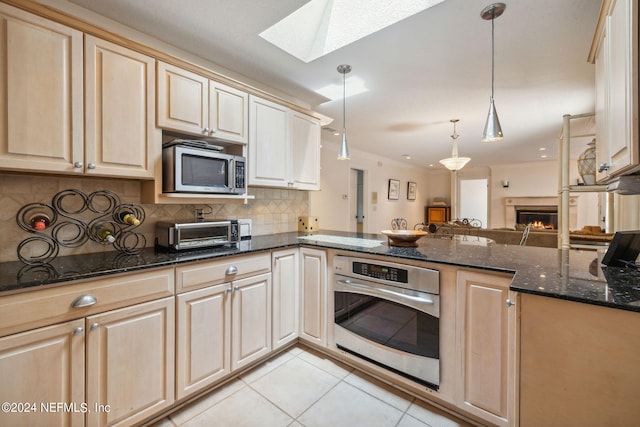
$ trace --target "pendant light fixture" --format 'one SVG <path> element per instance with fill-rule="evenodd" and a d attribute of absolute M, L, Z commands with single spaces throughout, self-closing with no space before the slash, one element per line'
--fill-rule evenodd
<path fill-rule="evenodd" d="M 491 20 L 491 27 L 492 31 L 491 36 L 491 89 L 490 107 L 483 134 L 482 142 L 493 142 L 503 140 L 503 134 L 494 104 L 494 20 L 503 14 L 506 7 L 505 3 L 494 3 L 484 8 L 481 13 L 482 20 Z"/>
<path fill-rule="evenodd" d="M 337 159 L 340 160 L 348 160 L 350 159 L 346 135 L 346 101 L 345 103 L 346 95 L 346 74 L 352 70 L 351 66 L 346 64 L 342 64 L 337 67 L 337 71 L 343 75 L 343 121 L 342 140 L 340 148 Z"/>
<path fill-rule="evenodd" d="M 452 155 L 450 158 L 446 158 L 439 161 L 442 164 L 448 169 L 452 171 L 456 171 L 462 169 L 471 159 L 467 157 L 458 157 L 457 139 L 459 136 L 456 131 L 456 124 L 460 119 L 451 119 L 450 122 L 453 123 L 454 130 L 451 136 L 452 140 Z"/>

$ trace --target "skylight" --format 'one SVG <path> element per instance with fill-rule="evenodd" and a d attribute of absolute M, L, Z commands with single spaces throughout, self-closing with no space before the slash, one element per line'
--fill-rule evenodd
<path fill-rule="evenodd" d="M 440 3 L 445 0 L 311 0 L 306 4 L 261 33 L 261 37 L 304 62 L 307 63 L 413 15 Z"/>

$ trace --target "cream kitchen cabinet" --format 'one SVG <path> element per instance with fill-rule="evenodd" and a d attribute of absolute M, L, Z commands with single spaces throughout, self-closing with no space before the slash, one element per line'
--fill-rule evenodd
<path fill-rule="evenodd" d="M 271 352 L 271 260 L 269 252 L 255 255 L 226 258 L 219 260 L 195 263 L 176 267 L 177 294 L 177 317 L 176 394 L 179 399 L 213 384 L 225 377 L 234 370 L 245 366 Z"/>
<path fill-rule="evenodd" d="M 601 182 L 611 176 L 622 175 L 640 170 L 640 149 L 638 123 L 638 0 L 613 0 L 605 2 L 601 12 L 599 32 L 595 35 L 590 59 L 596 64 L 596 130 L 598 147 L 596 153 L 599 172 L 597 177 Z"/>
<path fill-rule="evenodd" d="M 16 406 L 0 413 L 0 425 L 7 426 L 83 426 L 85 416 L 80 405 L 85 402 L 85 347 L 84 318 L 0 338 L 0 372 L 2 372 L 2 387 L 0 387 L 0 401 L 5 402 L 14 402 Z M 64 410 L 55 406 L 57 402 L 77 405 L 77 411 Z M 52 403 L 51 412 L 47 412 L 50 403 Z"/>
<path fill-rule="evenodd" d="M 74 167 L 74 162 L 83 162 L 84 155 L 83 128 L 83 36 L 81 32 L 1 3 L 0 4 L 0 79 L 0 169 L 22 171 L 42 171 L 62 173 L 82 173 L 84 169 Z"/>
<path fill-rule="evenodd" d="M 87 424 L 91 426 L 132 425 L 171 405 L 174 401 L 174 339 L 175 333 L 174 298 L 172 297 L 86 317 L 86 355 L 87 403 L 93 408 L 87 415 Z M 95 405 L 109 410 L 94 410 Z"/>
<path fill-rule="evenodd" d="M 518 315 L 517 294 L 509 290 L 510 277 L 460 270 L 457 276 L 457 342 L 459 346 L 458 375 L 456 391 L 456 406 L 497 426 L 517 426 L 517 369 Z"/>
<path fill-rule="evenodd" d="M 300 252 L 301 264 L 300 309 L 300 338 L 323 346 L 327 346 L 327 328 L 329 323 L 332 323 L 332 319 L 328 319 L 326 311 L 327 305 L 327 267 L 326 252 L 321 250 L 303 247 L 301 247 Z"/>
<path fill-rule="evenodd" d="M 248 94 L 244 92 L 175 66 L 159 61 L 157 67 L 158 84 L 157 89 L 158 102 L 157 107 L 158 126 L 162 128 L 237 143 L 246 144 L 248 139 Z"/>
<path fill-rule="evenodd" d="M 249 143 L 248 150 L 249 176 L 248 181 L 249 185 L 274 187 L 294 188 L 304 190 L 319 190 L 320 162 L 320 124 L 319 120 L 301 113 L 296 112 L 282 105 L 251 95 L 249 99 L 250 108 Z"/>
<path fill-rule="evenodd" d="M 272 346 L 274 350 L 294 341 L 298 338 L 299 328 L 299 285 L 300 279 L 299 270 L 299 248 L 294 248 L 272 252 L 273 267 L 272 270 L 273 284 L 273 293 L 272 304 L 273 320 L 272 324 L 273 332 L 273 341 Z"/>
<path fill-rule="evenodd" d="M 85 172 L 90 175 L 111 176 L 121 176 L 135 178 L 154 178 L 154 155 L 160 151 L 161 133 L 155 126 L 155 60 L 150 57 L 106 41 L 87 35 L 85 39 Z"/>

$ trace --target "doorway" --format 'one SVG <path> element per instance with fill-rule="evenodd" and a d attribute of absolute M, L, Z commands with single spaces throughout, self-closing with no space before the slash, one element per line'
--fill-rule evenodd
<path fill-rule="evenodd" d="M 488 228 L 488 179 L 483 178 L 481 179 L 460 179 L 459 184 L 460 188 L 459 195 L 459 219 L 465 218 L 470 219 L 475 219 L 480 221 L 482 227 Z"/>
<path fill-rule="evenodd" d="M 350 225 L 349 230 L 359 233 L 363 233 L 365 228 L 364 225 L 365 218 L 364 213 L 365 208 L 364 203 L 364 191 L 365 171 L 363 170 L 351 168 L 350 171 L 350 189 L 349 193 L 351 197 L 350 206 Z"/>

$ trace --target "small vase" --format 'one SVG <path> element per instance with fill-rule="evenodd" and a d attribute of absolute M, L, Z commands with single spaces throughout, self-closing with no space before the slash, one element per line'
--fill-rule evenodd
<path fill-rule="evenodd" d="M 577 161 L 578 165 L 578 171 L 585 185 L 594 185 L 595 183 L 596 160 L 595 145 L 595 139 L 588 144 L 588 148 L 580 155 Z"/>

